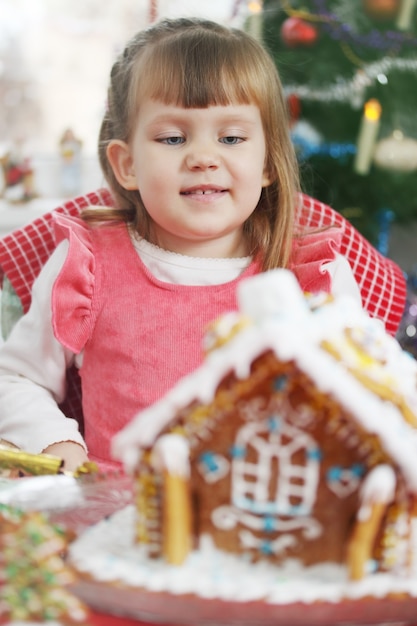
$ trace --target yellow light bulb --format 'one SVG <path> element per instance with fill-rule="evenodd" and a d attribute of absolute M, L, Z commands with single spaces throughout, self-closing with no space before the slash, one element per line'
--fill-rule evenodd
<path fill-rule="evenodd" d="M 379 120 L 381 113 L 381 106 L 377 99 L 372 99 L 365 103 L 364 110 L 364 114 L 366 119 L 374 121 Z"/>
<path fill-rule="evenodd" d="M 262 11 L 262 3 L 258 0 L 259 1 L 255 1 L 249 2 L 248 7 L 249 11 L 254 14 L 259 13 Z"/>

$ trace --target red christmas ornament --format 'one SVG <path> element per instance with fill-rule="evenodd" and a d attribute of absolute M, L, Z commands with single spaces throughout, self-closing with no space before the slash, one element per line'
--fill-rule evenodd
<path fill-rule="evenodd" d="M 370 18 L 380 20 L 390 20 L 394 19 L 397 15 L 399 11 L 401 3 L 401 0 L 362 0 L 363 8 L 365 12 Z"/>
<path fill-rule="evenodd" d="M 291 48 L 301 46 L 310 46 L 314 44 L 318 37 L 318 31 L 312 24 L 298 17 L 290 17 L 284 21 L 281 27 L 281 37 L 286 46 Z"/>

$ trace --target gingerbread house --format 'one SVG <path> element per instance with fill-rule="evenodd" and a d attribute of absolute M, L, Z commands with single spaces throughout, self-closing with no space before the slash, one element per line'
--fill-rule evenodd
<path fill-rule="evenodd" d="M 381 322 L 370 318 L 353 300 L 323 295 L 305 296 L 290 271 L 277 269 L 243 281 L 238 294 L 239 310 L 216 321 L 205 337 L 206 355 L 202 366 L 179 382 L 164 398 L 137 416 L 113 441 L 113 452 L 137 476 L 136 533 L 139 541 L 148 546 L 149 554 L 163 557 L 170 563 L 181 564 L 206 536 L 222 551 L 238 554 L 254 562 L 265 559 L 279 565 L 294 558 L 304 566 L 333 562 L 346 566 L 350 578 L 355 581 L 375 572 L 392 572 L 401 576 L 415 576 L 417 567 L 417 364 L 385 330 Z"/>

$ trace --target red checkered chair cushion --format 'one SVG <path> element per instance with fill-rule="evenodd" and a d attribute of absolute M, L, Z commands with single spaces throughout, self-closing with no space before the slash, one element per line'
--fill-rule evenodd
<path fill-rule="evenodd" d="M 83 208 L 92 205 L 99 205 L 112 206 L 113 202 L 110 192 L 104 188 L 76 198 L 65 203 L 53 211 L 43 215 L 27 225 L 5 236 L 0 242 L 0 285 L 3 280 L 3 276 L 6 275 L 20 300 L 22 305 L 23 312 L 27 311 L 30 305 L 32 285 L 44 264 L 54 250 L 55 246 L 52 224 L 52 213 L 56 212 L 72 216 L 78 216 Z M 82 431 L 83 420 L 80 381 L 76 367 L 71 367 L 67 373 L 67 391 L 66 398 L 61 408 L 65 414 L 76 419 L 79 423 Z"/>
<path fill-rule="evenodd" d="M 381 319 L 385 324 L 387 331 L 393 335 L 396 333 L 404 310 L 406 295 L 406 281 L 400 268 L 391 260 L 383 256 L 342 216 L 328 206 L 308 196 L 301 194 L 301 204 L 297 217 L 298 223 L 313 228 L 326 227 L 336 225 L 342 229 L 341 253 L 347 258 L 360 288 L 363 306 L 371 316 Z M 30 306 L 32 285 L 40 270 L 54 249 L 55 245 L 52 228 L 52 213 L 58 212 L 68 215 L 78 216 L 82 209 L 90 205 L 99 205 L 112 206 L 112 198 L 110 192 L 104 188 L 64 203 L 53 212 L 47 213 L 25 226 L 5 236 L 0 242 L 0 282 L 5 274 L 19 298 L 25 313 Z M 68 381 L 67 398 L 62 407 L 65 414 L 75 418 L 82 424 L 81 394 L 78 374 L 74 367 L 67 374 Z"/>
<path fill-rule="evenodd" d="M 404 311 L 406 296 L 406 280 L 403 272 L 395 262 L 379 253 L 343 216 L 328 206 L 308 196 L 301 194 L 302 200 L 297 219 L 300 224 L 313 228 L 332 226 L 339 226 L 342 230 L 342 239 L 340 252 L 347 258 L 360 289 L 363 308 L 373 317 L 380 319 L 384 322 L 386 329 L 390 334 L 395 335 L 397 331 Z"/>

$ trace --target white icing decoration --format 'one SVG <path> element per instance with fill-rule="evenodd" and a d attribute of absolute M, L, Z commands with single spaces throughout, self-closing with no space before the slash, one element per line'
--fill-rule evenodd
<path fill-rule="evenodd" d="M 247 549 L 254 549 L 261 553 L 267 554 L 281 555 L 285 553 L 288 548 L 295 547 L 298 543 L 295 536 L 290 534 L 282 535 L 270 541 L 266 541 L 255 536 L 247 530 L 239 533 L 239 538 L 242 546 Z"/>
<path fill-rule="evenodd" d="M 199 472 L 207 483 L 212 484 L 222 479 L 229 472 L 230 465 L 227 459 L 223 456 L 218 454 L 207 452 L 200 456 L 200 460 L 197 465 Z M 206 455 L 209 455 L 210 459 L 210 466 L 205 459 Z"/>
<path fill-rule="evenodd" d="M 189 449 L 188 441 L 183 436 L 175 434 L 168 434 L 159 438 L 154 448 L 152 460 L 155 467 L 159 469 L 166 469 L 170 474 L 180 476 L 186 478 L 190 476 Z"/>
<path fill-rule="evenodd" d="M 234 528 L 239 520 L 239 510 L 234 507 L 226 505 L 224 505 L 212 510 L 211 515 L 211 519 L 214 525 L 221 530 L 230 530 Z"/>
<path fill-rule="evenodd" d="M 231 470 L 232 506 L 224 505 L 212 511 L 212 521 L 215 526 L 223 530 L 231 530 L 238 523 L 252 530 L 274 532 L 287 532 L 291 530 L 302 529 L 305 536 L 311 540 L 323 533 L 320 524 L 310 516 L 315 501 L 319 475 L 319 458 L 317 445 L 313 438 L 283 420 L 277 415 L 271 414 L 268 418 L 261 421 L 247 422 L 237 432 L 232 453 Z M 285 538 L 271 541 L 270 550 L 275 553 L 289 543 Z M 264 541 L 244 532 L 239 537 L 252 537 L 249 543 L 254 546 L 262 545 Z M 275 474 L 275 466 L 280 468 L 275 492 L 271 493 L 271 481 Z M 304 463 L 293 463 L 296 454 L 304 450 Z M 255 399 L 254 406 L 262 406 L 261 400 Z M 247 461 L 245 456 L 251 456 L 252 462 Z M 250 545 L 246 540 L 244 546 Z"/>
<path fill-rule="evenodd" d="M 319 461 L 316 454 L 318 447 L 312 437 L 282 420 L 277 416 L 272 415 L 270 419 L 259 422 L 248 422 L 236 433 L 235 449 L 246 452 L 251 451 L 255 459 L 251 462 L 244 459 L 239 454 L 232 459 L 232 501 L 235 506 L 257 514 L 280 515 L 310 515 L 316 498 L 319 476 Z M 275 493 L 270 493 L 270 483 L 274 475 L 275 462 L 279 468 L 278 479 Z M 294 462 L 294 455 L 301 450 L 305 451 L 305 460 L 303 464 Z M 276 426 L 270 424 L 276 419 Z"/>
<path fill-rule="evenodd" d="M 345 498 L 352 493 L 359 487 L 361 479 L 360 475 L 351 468 L 341 468 L 337 478 L 327 478 L 327 487 L 336 495 L 341 499 Z"/>
<path fill-rule="evenodd" d="M 215 526 L 222 530 L 231 530 L 239 523 L 252 530 L 261 531 L 265 530 L 265 517 L 253 514 L 243 511 L 238 507 L 234 506 L 223 505 L 212 511 L 211 518 Z M 304 537 L 308 539 L 316 539 L 322 532 L 322 527 L 318 521 L 310 517 L 293 517 L 289 519 L 283 519 L 278 516 L 270 517 L 268 516 L 267 520 L 268 526 L 268 532 L 287 532 L 302 529 Z"/>
<path fill-rule="evenodd" d="M 111 517 L 90 528 L 69 545 L 69 561 L 80 571 L 90 575 L 97 581 L 126 585 L 134 589 L 139 587 L 151 591 L 165 591 L 175 594 L 193 593 L 202 598 L 214 598 L 244 602 L 260 600 L 277 605 L 283 605 L 298 601 L 308 604 L 320 600 L 338 602 L 344 597 L 355 599 L 370 596 L 381 598 L 390 593 L 408 593 L 417 599 L 417 579 L 402 575 L 377 572 L 358 582 L 348 582 L 346 567 L 336 564 L 324 563 L 306 568 L 296 559 L 287 560 L 280 566 L 263 560 L 256 563 L 249 562 L 244 558 L 218 550 L 213 545 L 209 537 L 203 537 L 199 550 L 193 550 L 182 567 L 168 566 L 162 559 L 149 559 L 143 546 L 134 545 L 135 510 L 132 505 L 121 510 Z"/>
<path fill-rule="evenodd" d="M 309 426 L 314 422 L 316 414 L 314 410 L 309 406 L 305 404 L 299 404 L 296 408 L 289 412 L 289 418 L 291 422 L 295 425 L 300 428 L 305 428 Z"/>
<path fill-rule="evenodd" d="M 279 281 L 271 280 L 273 273 L 263 273 L 256 276 L 256 280 L 249 280 L 239 283 L 237 290 L 237 297 L 240 311 L 244 314 L 256 321 L 265 319 L 265 317 L 275 317 L 283 314 L 286 316 L 288 311 L 292 311 L 295 318 L 299 316 L 304 317 L 308 307 L 306 300 L 301 290 L 298 282 L 293 273 L 289 272 L 281 273 L 280 271 Z"/>
<path fill-rule="evenodd" d="M 265 398 L 261 397 L 253 397 L 255 398 L 250 398 L 244 402 L 239 402 L 237 406 L 237 410 L 240 416 L 247 421 L 260 419 L 265 415 L 268 410 L 268 406 L 266 403 Z"/>
<path fill-rule="evenodd" d="M 362 483 L 360 491 L 361 506 L 358 513 L 358 520 L 365 521 L 370 514 L 372 504 L 379 503 L 389 504 L 394 499 L 396 482 L 396 478 L 394 470 L 389 465 L 378 465 L 367 474 Z"/>

